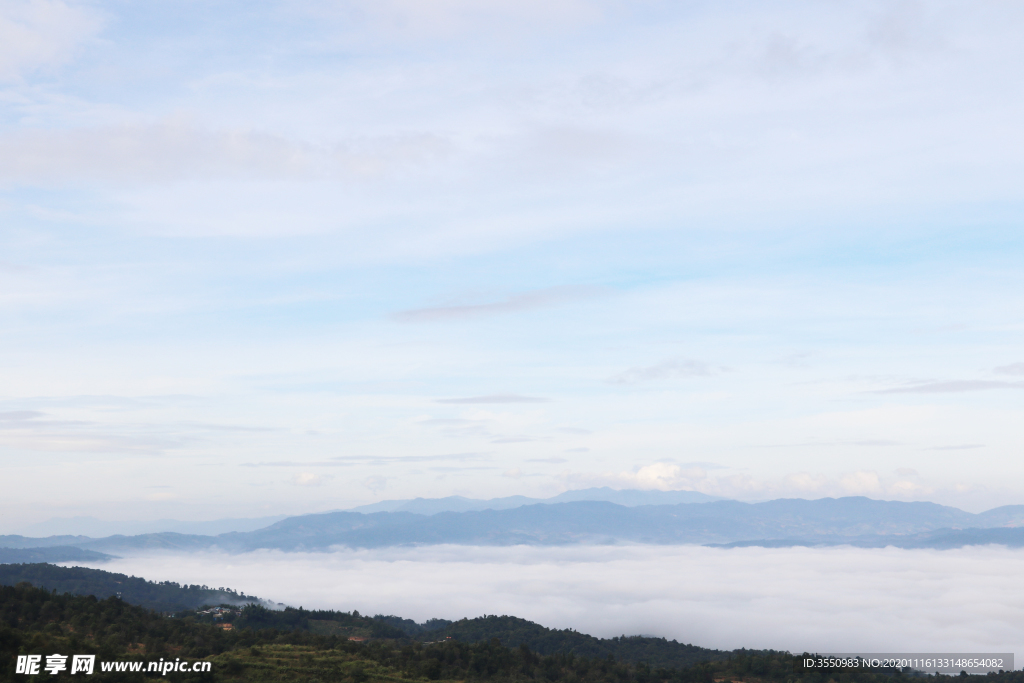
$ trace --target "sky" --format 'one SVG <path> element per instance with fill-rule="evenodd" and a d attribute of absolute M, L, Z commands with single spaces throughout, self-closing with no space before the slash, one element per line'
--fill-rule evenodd
<path fill-rule="evenodd" d="M 56 516 L 90 515 L 105 519 L 208 519 L 317 512 L 398 497 L 545 495 L 586 487 L 689 489 L 742 500 L 851 495 L 940 502 L 973 511 L 1024 502 L 1024 269 L 1024 127 L 1024 6 L 1006 2 L 662 2 L 658 0 L 338 0 L 170 2 L 0 0 L 0 522 L 1 532 Z"/>
<path fill-rule="evenodd" d="M 267 551 L 237 555 L 205 553 L 176 556 L 171 563 L 165 555 L 127 557 L 94 567 L 159 580 L 232 588 L 265 599 L 307 609 L 357 610 L 364 615 L 393 614 L 418 621 L 509 614 L 552 628 L 570 628 L 599 637 L 645 634 L 716 649 L 757 648 L 828 653 L 1016 653 L 1019 660 L 1023 638 L 1019 577 L 1024 568 L 1024 555 L 1018 550 L 995 547 L 942 550 L 865 549 L 851 548 L 722 549 L 688 546 L 493 547 L 437 546 L 314 553 Z"/>

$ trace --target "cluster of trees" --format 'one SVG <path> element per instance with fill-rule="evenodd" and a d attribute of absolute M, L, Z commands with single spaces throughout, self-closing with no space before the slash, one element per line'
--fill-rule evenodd
<path fill-rule="evenodd" d="M 454 623 L 451 620 L 432 618 L 421 624 L 412 620 L 393 615 L 383 615 L 379 614 L 372 617 L 376 620 L 381 621 L 401 630 L 408 636 L 412 637 L 416 637 L 424 635 L 434 636 L 436 631 L 447 627 Z"/>
<path fill-rule="evenodd" d="M 392 646 L 379 642 L 370 643 L 365 649 L 366 657 L 398 671 L 407 677 L 432 680 L 517 681 L 535 681 L 557 683 L 653 683 L 657 680 L 676 683 L 713 683 L 713 670 L 709 667 L 657 672 L 663 676 L 658 679 L 647 664 L 633 665 L 611 658 L 595 659 L 579 656 L 573 653 L 548 655 L 537 654 L 524 644 L 514 648 L 506 647 L 495 638 L 488 641 L 466 643 L 452 640 L 428 644 L 416 643 L 400 646 Z"/>
<path fill-rule="evenodd" d="M 618 660 L 635 663 L 644 662 L 653 667 L 688 667 L 703 661 L 722 659 L 728 656 L 728 652 L 705 648 L 656 637 L 630 636 L 602 639 L 569 629 L 562 630 L 550 629 L 524 619 L 508 616 L 488 615 L 480 618 L 460 620 L 445 627 L 441 635 L 465 642 L 478 642 L 495 638 L 509 647 L 527 646 L 533 651 L 548 655 L 573 653 L 590 658 L 604 659 L 611 656 Z"/>
<path fill-rule="evenodd" d="M 306 610 L 302 608 L 286 608 L 282 610 L 272 610 L 258 604 L 249 604 L 242 611 L 241 616 L 234 619 L 233 626 L 237 629 L 273 629 L 281 631 L 311 631 L 311 622 L 324 621 L 337 623 L 341 633 L 365 635 L 374 638 L 399 639 L 407 637 L 405 632 L 383 620 L 362 616 L 356 610 L 351 613 L 331 610 Z"/>

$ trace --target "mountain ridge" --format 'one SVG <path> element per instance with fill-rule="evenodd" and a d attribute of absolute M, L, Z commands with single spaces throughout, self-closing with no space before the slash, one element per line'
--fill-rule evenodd
<path fill-rule="evenodd" d="M 335 546 L 359 548 L 448 544 L 469 545 L 559 545 L 631 543 L 665 545 L 688 544 L 711 545 L 778 543 L 813 545 L 859 545 L 866 547 L 934 543 L 948 548 L 950 543 L 977 544 L 996 542 L 1017 543 L 1017 527 L 1024 535 L 1024 506 L 1004 506 L 977 514 L 929 502 L 878 501 L 864 497 L 808 499 L 781 499 L 753 504 L 727 500 L 669 505 L 641 505 L 629 507 L 605 501 L 581 501 L 527 505 L 501 510 L 445 511 L 427 515 L 410 512 L 371 512 L 339 511 L 289 517 L 258 530 L 209 536 L 169 532 L 100 538 L 62 537 L 35 539 L 18 536 L 0 537 L 0 547 L 19 548 L 66 547 L 106 553 L 162 551 L 184 552 L 213 549 L 236 553 L 260 549 L 291 551 L 326 551 Z M 1004 533 L 985 533 L 985 529 L 1009 529 Z"/>

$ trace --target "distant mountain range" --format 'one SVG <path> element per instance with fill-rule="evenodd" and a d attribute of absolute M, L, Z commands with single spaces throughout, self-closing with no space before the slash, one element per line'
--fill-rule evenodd
<path fill-rule="evenodd" d="M 20 536 L 0 536 L 0 547 L 78 549 L 111 554 L 133 554 L 148 551 L 188 551 L 214 549 L 237 553 L 266 548 L 287 551 L 324 551 L 336 546 L 368 548 L 408 545 L 460 544 L 465 545 L 553 545 L 629 543 L 737 546 L 851 545 L 865 547 L 947 548 L 992 543 L 1024 547 L 1024 506 L 1006 506 L 976 514 L 932 503 L 881 501 L 860 497 L 815 500 L 783 499 L 753 504 L 726 500 L 631 506 L 604 501 L 585 501 L 533 504 L 505 509 L 489 509 L 421 514 L 405 511 L 368 512 L 344 511 L 290 517 L 254 531 L 207 535 L 164 533 L 99 538 L 60 536 L 39 539 Z M 430 501 L 390 501 L 394 503 L 426 506 Z"/>
<path fill-rule="evenodd" d="M 381 512 L 410 512 L 416 514 L 431 515 L 443 512 L 459 512 L 512 509 L 528 505 L 589 501 L 605 501 L 628 507 L 647 505 L 663 505 L 687 503 L 702 503 L 725 499 L 691 491 L 629 490 L 617 490 L 606 487 L 599 487 L 565 492 L 551 498 L 541 499 L 522 496 L 513 496 L 486 500 L 465 498 L 460 496 L 431 499 L 420 498 L 401 500 L 389 500 L 353 508 L 349 511 L 366 513 Z"/>
<path fill-rule="evenodd" d="M 54 518 L 24 527 L 21 531 L 22 535 L 33 537 L 45 537 L 57 535 L 100 537 L 115 535 L 134 535 L 165 532 L 189 534 L 215 535 L 236 531 L 250 531 L 262 528 L 287 517 L 287 514 L 257 518 L 232 518 L 204 521 L 187 521 L 168 519 L 149 521 L 128 520 L 124 521 L 108 521 L 86 516 L 81 516 L 66 518 Z"/>
<path fill-rule="evenodd" d="M 522 496 L 514 496 L 491 499 L 474 499 L 457 496 L 432 499 L 422 498 L 384 501 L 348 509 L 355 512 L 410 512 L 416 514 L 432 515 L 441 512 L 459 512 L 492 509 L 508 509 L 534 504 L 585 501 L 605 501 L 627 506 L 709 502 L 724 499 L 692 491 L 674 491 L 616 490 L 606 487 L 570 491 L 545 499 Z M 57 536 L 98 538 L 119 535 L 131 536 L 167 532 L 183 534 L 216 536 L 224 533 L 256 531 L 284 519 L 287 514 L 255 518 L 229 518 L 205 521 L 189 521 L 166 519 L 148 521 L 130 520 L 109 521 L 87 516 L 56 517 L 21 528 L 18 534 L 32 538 L 42 538 Z"/>

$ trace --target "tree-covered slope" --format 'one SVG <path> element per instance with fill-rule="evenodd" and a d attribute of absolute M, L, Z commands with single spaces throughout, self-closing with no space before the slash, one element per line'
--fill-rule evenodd
<path fill-rule="evenodd" d="M 480 642 L 496 638 L 502 643 L 510 647 L 525 645 L 533 651 L 546 655 L 574 653 L 579 656 L 603 659 L 611 656 L 617 660 L 634 663 L 644 662 L 654 667 L 687 667 L 703 661 L 725 658 L 729 653 L 654 637 L 630 636 L 602 639 L 569 629 L 561 630 L 551 629 L 521 618 L 491 615 L 473 619 L 464 619 L 453 623 L 440 632 L 443 636 L 466 642 Z"/>
<path fill-rule="evenodd" d="M 251 602 L 259 602 L 258 598 L 238 593 L 229 588 L 214 588 L 196 585 L 180 585 L 174 582 L 154 582 L 128 575 L 81 567 L 65 567 L 42 563 L 0 565 L 0 585 L 15 585 L 21 582 L 28 582 L 34 586 L 76 595 L 91 595 L 101 599 L 117 595 L 128 603 L 161 612 L 174 612 L 198 608 L 205 605 L 233 604 L 242 605 Z"/>

